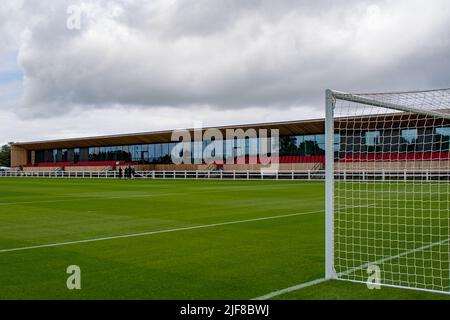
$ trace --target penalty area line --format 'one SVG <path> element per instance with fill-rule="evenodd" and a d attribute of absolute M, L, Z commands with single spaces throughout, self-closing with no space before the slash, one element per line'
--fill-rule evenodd
<path fill-rule="evenodd" d="M 233 221 L 223 222 L 211 224 L 192 226 L 175 228 L 171 229 L 167 229 L 120 235 L 110 236 L 80 240 L 62 242 L 45 244 L 23 247 L 4 249 L 0 249 L 0 253 L 4 253 L 20 251 L 43 248 L 56 247 L 77 244 L 87 243 L 111 240 L 127 238 L 132 238 L 158 234 L 171 233 L 175 232 L 209 228 L 246 223 L 268 220 L 272 220 L 318 213 L 322 213 L 326 210 L 315 210 L 317 211 L 302 212 L 290 214 L 272 216 L 257 218 Z"/>

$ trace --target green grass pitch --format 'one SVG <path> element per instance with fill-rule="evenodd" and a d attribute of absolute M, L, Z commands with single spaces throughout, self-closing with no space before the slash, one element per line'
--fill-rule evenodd
<path fill-rule="evenodd" d="M 324 184 L 320 182 L 220 181 L 56 179 L 0 178 L 0 299 L 251 299 L 274 291 L 324 277 Z M 365 285 L 339 281 L 328 281 L 323 283 L 275 297 L 279 299 L 449 299 L 449 296 L 401 289 L 385 288 L 369 291 Z M 68 290 L 66 268 L 70 265 L 78 265 L 81 269 L 81 290 Z M 10 251 L 16 248 L 29 248 L 25 250 Z M 116 237 L 122 235 L 136 235 L 129 237 Z"/>

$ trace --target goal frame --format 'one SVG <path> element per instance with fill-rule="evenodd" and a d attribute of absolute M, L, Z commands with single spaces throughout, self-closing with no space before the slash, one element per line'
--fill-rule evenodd
<path fill-rule="evenodd" d="M 450 113 L 447 115 L 431 110 L 424 110 L 415 108 L 411 108 L 400 105 L 374 100 L 360 95 L 342 92 L 326 88 L 325 93 L 325 187 L 325 280 L 331 280 L 333 279 L 354 282 L 361 282 L 352 280 L 340 279 L 339 278 L 334 266 L 334 212 L 335 164 L 334 148 L 335 112 L 336 101 L 339 100 L 394 110 L 402 112 L 414 113 L 419 115 L 437 117 L 450 120 Z M 379 285 L 389 287 L 395 287 L 405 289 L 430 292 L 444 294 L 450 294 L 450 292 L 431 290 L 423 288 L 400 286 L 384 283 L 379 283 Z M 431 92 L 440 90 L 429 90 L 424 92 Z M 401 93 L 409 93 L 407 92 L 398 92 Z"/>

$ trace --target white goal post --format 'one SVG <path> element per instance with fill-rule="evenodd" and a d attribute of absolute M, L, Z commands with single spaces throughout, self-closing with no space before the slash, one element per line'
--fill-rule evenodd
<path fill-rule="evenodd" d="M 325 241 L 326 265 L 326 278 L 365 283 L 375 278 L 378 285 L 450 294 L 450 89 L 422 91 L 354 94 L 326 90 L 326 117 L 325 121 L 326 141 L 326 237 Z"/>

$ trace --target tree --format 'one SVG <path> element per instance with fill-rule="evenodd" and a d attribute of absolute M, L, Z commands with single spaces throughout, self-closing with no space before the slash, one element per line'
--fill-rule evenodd
<path fill-rule="evenodd" d="M 9 167 L 10 167 L 10 159 L 11 149 L 10 145 L 3 145 L 0 149 L 0 166 Z"/>
<path fill-rule="evenodd" d="M 298 149 L 296 143 L 296 138 L 292 136 L 286 136 L 280 138 L 280 154 L 281 156 L 292 155 L 296 155 L 298 151 Z"/>
<path fill-rule="evenodd" d="M 309 140 L 303 141 L 305 142 L 300 143 L 299 148 L 300 152 L 298 153 L 302 156 L 322 155 L 326 154 L 325 153 L 325 150 L 321 148 L 319 144 L 315 141 Z"/>

